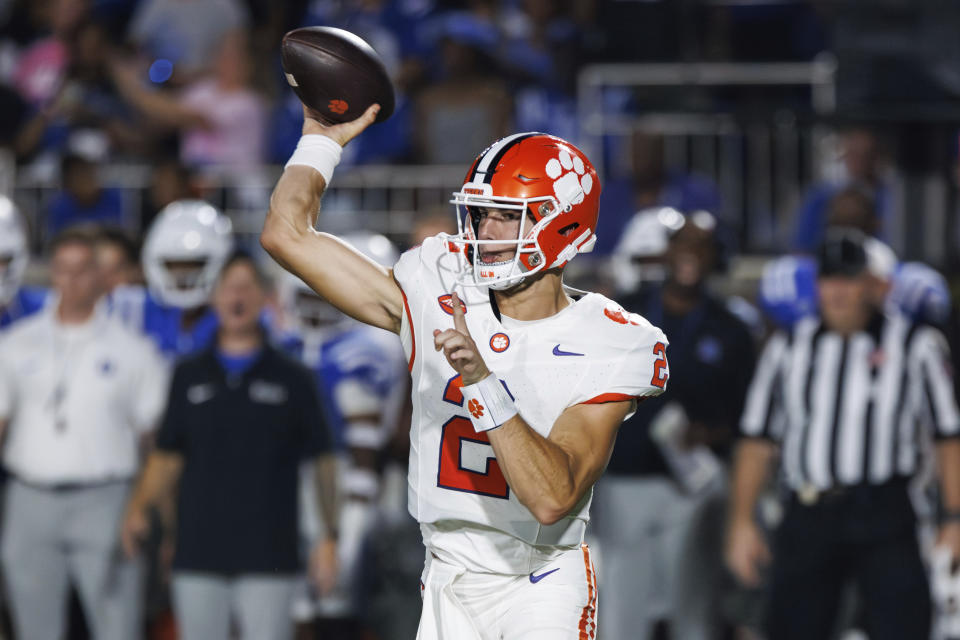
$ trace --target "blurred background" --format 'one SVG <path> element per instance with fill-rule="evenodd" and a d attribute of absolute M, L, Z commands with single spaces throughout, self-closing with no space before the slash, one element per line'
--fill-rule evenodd
<path fill-rule="evenodd" d="M 265 315 L 278 332 L 296 331 L 297 295 L 285 295 L 279 271 L 259 247 L 258 237 L 273 186 L 300 136 L 302 108 L 281 73 L 279 43 L 284 32 L 304 25 L 329 25 L 353 31 L 377 49 L 393 79 L 398 98 L 396 114 L 348 145 L 323 205 L 320 227 L 327 231 L 379 233 L 401 251 L 434 233 L 457 229 L 449 194 L 459 188 L 469 163 L 490 141 L 514 131 L 537 130 L 564 137 L 583 149 L 598 168 L 603 186 L 597 249 L 569 265 L 567 283 L 621 297 L 663 280 L 667 245 L 681 218 L 707 211 L 712 255 L 704 279 L 748 331 L 756 349 L 774 326 L 793 321 L 775 314 L 798 272 L 783 256 L 800 259 L 818 246 L 828 225 L 854 226 L 888 244 L 900 260 L 929 267 L 916 290 L 939 306 L 932 317 L 955 345 L 953 303 L 960 280 L 958 197 L 960 130 L 960 2 L 920 0 L 2 0 L 0 11 L 0 187 L 19 212 L 30 262 L 18 276 L 18 288 L 42 292 L 50 286 L 47 249 L 55 235 L 74 226 L 95 227 L 116 249 L 112 286 L 154 289 L 140 257 L 144 241 L 161 210 L 180 200 L 204 200 L 229 220 L 234 245 L 261 263 L 274 280 Z M 303 638 L 403 638 L 415 630 L 422 551 L 416 527 L 404 516 L 404 409 L 396 405 L 387 418 L 401 435 L 381 443 L 379 494 L 388 538 L 363 531 L 357 582 L 363 593 L 346 610 L 357 624 L 300 629 Z M 716 638 L 757 638 L 763 590 L 739 590 L 728 576 L 717 588 Z M 152 577 L 144 625 L 145 638 L 176 637 L 160 568 Z M 88 637 L 81 607 L 73 601 L 69 638 Z M 725 466 L 730 444 L 711 442 L 714 455 Z M 663 623 L 653 633 L 682 640 L 684 636 Z M 855 603 L 840 634 L 858 627 Z M 225 260 L 225 251 L 212 247 L 202 260 Z M 765 272 L 774 291 L 758 297 Z M 12 256 L 0 253 L 0 265 L 9 270 Z M 185 351 L 168 348 L 170 362 Z"/>

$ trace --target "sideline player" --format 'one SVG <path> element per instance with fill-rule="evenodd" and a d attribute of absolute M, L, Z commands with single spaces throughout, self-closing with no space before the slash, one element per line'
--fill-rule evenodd
<path fill-rule="evenodd" d="M 301 593 L 294 611 L 299 619 L 319 618 L 319 636 L 356 636 L 358 610 L 356 581 L 360 563 L 361 545 L 378 515 L 378 503 L 381 499 L 383 452 L 390 441 L 407 391 L 407 362 L 401 346 L 394 335 L 380 329 L 354 321 L 330 305 L 294 275 L 287 272 L 279 290 L 289 331 L 283 340 L 283 347 L 313 371 L 340 458 L 338 487 L 342 490 L 337 528 L 339 534 L 337 583 L 332 592 L 314 601 L 311 594 Z M 388 268 L 397 261 L 398 251 L 386 236 L 365 232 L 352 232 L 342 238 L 370 259 Z M 320 527 L 316 510 L 310 508 L 318 502 L 312 495 L 316 486 L 312 479 L 300 485 L 304 493 L 302 527 L 311 541 L 318 535 Z"/>
<path fill-rule="evenodd" d="M 424 600 L 418 638 L 530 640 L 595 637 L 596 582 L 588 548 L 582 543 L 593 486 L 608 461 L 619 425 L 635 408 L 637 399 L 662 393 L 667 383 L 666 336 L 647 321 L 598 294 L 573 291 L 562 285 L 562 267 L 579 252 L 590 251 L 595 241 L 600 187 L 595 170 L 579 150 L 557 137 L 533 133 L 516 134 L 493 143 L 472 165 L 456 198 L 460 234 L 434 236 L 401 257 L 391 273 L 331 235 L 313 230 L 319 203 L 344 145 L 372 123 L 379 108 L 374 104 L 356 121 L 327 128 L 306 116 L 301 141 L 274 190 L 261 241 L 271 255 L 337 307 L 357 320 L 401 334 L 413 379 L 413 413 L 409 475 L 409 510 L 420 523 L 427 554 L 422 586 Z"/>
<path fill-rule="evenodd" d="M 144 333 L 153 340 L 164 355 L 171 360 L 212 344 L 217 328 L 217 318 L 208 305 L 214 285 L 222 267 L 234 248 L 230 219 L 206 202 L 198 200 L 179 200 L 168 205 L 159 213 L 148 231 L 144 242 L 142 260 L 147 287 L 132 285 L 116 287 L 107 298 L 110 314 L 132 329 Z"/>
<path fill-rule="evenodd" d="M 46 290 L 23 287 L 22 280 L 30 259 L 27 236 L 23 219 L 13 202 L 5 196 L 0 195 L 0 332 L 16 321 L 40 310 L 48 299 Z"/>

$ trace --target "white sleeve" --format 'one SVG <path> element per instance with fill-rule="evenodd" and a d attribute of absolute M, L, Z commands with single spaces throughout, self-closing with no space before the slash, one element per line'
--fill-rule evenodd
<path fill-rule="evenodd" d="M 166 405 L 170 375 L 170 366 L 162 357 L 153 343 L 145 338 L 139 338 L 137 342 L 139 346 L 140 357 L 136 375 L 132 378 L 131 401 L 131 416 L 134 429 L 140 433 L 151 431 L 158 426 Z"/>
<path fill-rule="evenodd" d="M 668 339 L 662 331 L 644 320 L 643 325 L 626 327 L 622 329 L 626 339 L 606 357 L 592 358 L 585 372 L 572 404 L 592 404 L 635 399 L 660 395 L 666 390 L 669 374 L 667 355 Z"/>
<path fill-rule="evenodd" d="M 402 289 L 406 302 L 412 308 L 421 304 L 425 296 L 426 286 L 428 281 L 427 274 L 429 256 L 439 253 L 438 246 L 442 246 L 440 237 L 436 236 L 425 239 L 423 243 L 403 253 L 393 268 L 393 276 Z"/>
<path fill-rule="evenodd" d="M 416 342 L 427 338 L 416 335 L 415 325 L 422 316 L 431 295 L 437 296 L 436 286 L 438 262 L 446 251 L 446 234 L 426 238 L 422 244 L 403 253 L 393 268 L 393 275 L 403 294 L 404 312 L 401 318 L 400 338 L 411 367 L 416 357 Z"/>

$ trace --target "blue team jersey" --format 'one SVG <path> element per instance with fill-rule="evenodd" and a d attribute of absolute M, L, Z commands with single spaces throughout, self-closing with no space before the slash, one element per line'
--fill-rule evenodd
<path fill-rule="evenodd" d="M 814 258 L 798 256 L 788 256 L 770 260 L 763 269 L 758 295 L 758 303 L 770 319 L 783 328 L 790 329 L 801 319 L 817 312 L 819 306 L 817 290 L 817 266 Z M 898 265 L 890 278 L 891 290 L 886 301 L 887 308 L 903 314 L 917 322 L 940 325 L 945 323 L 950 312 L 950 294 L 948 284 L 942 275 L 931 267 L 917 262 L 906 262 Z"/>
<path fill-rule="evenodd" d="M 48 290 L 44 289 L 25 287 L 21 287 L 13 297 L 8 305 L 0 310 L 0 331 L 6 329 L 9 325 L 42 309 L 46 303 L 49 295 Z"/>
<path fill-rule="evenodd" d="M 345 449 L 346 418 L 351 412 L 351 407 L 345 405 L 344 394 L 337 392 L 348 384 L 360 389 L 378 402 L 382 413 L 390 413 L 390 408 L 399 409 L 397 400 L 405 394 L 408 373 L 405 356 L 399 339 L 387 331 L 365 325 L 355 325 L 322 341 L 310 341 L 295 333 L 289 334 L 282 339 L 282 348 L 313 370 L 321 398 L 334 435 L 337 449 Z"/>
<path fill-rule="evenodd" d="M 146 288 L 139 286 L 123 286 L 116 289 L 106 297 L 108 312 L 126 326 L 151 338 L 164 356 L 171 360 L 207 347 L 213 342 L 219 324 L 216 315 L 209 309 L 188 329 L 183 329 L 182 325 L 183 309 L 164 305 L 155 299 Z"/>

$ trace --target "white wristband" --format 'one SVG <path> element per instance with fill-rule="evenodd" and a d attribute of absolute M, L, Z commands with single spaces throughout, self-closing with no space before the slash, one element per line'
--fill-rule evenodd
<path fill-rule="evenodd" d="M 321 134 L 308 134 L 301 137 L 295 150 L 286 164 L 284 168 L 294 165 L 300 165 L 312 167 L 324 177 L 325 182 L 329 186 L 334 170 L 341 158 L 342 146 L 329 137 Z"/>
<path fill-rule="evenodd" d="M 466 408 L 470 415 L 475 431 L 479 433 L 497 428 L 503 424 L 518 413 L 514 400 L 495 374 L 490 375 L 476 383 L 462 387 L 462 391 Z"/>

